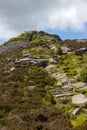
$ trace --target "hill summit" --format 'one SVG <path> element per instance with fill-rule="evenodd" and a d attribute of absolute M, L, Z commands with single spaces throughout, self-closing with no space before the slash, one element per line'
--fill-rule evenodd
<path fill-rule="evenodd" d="M 13 38 L 12 38 L 5 43 L 0 48 L 0 52 L 2 52 L 14 50 L 22 47 L 25 48 L 34 44 L 40 44 L 49 43 L 53 43 L 61 41 L 61 38 L 57 35 L 48 34 L 48 33 L 41 31 L 28 31 L 24 33 L 23 33 L 17 37 Z"/>

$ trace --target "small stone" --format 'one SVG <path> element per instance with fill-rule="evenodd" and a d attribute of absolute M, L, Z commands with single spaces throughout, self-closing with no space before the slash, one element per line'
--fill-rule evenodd
<path fill-rule="evenodd" d="M 32 89 L 36 88 L 36 86 L 28 86 L 28 89 Z"/>
<path fill-rule="evenodd" d="M 72 113 L 74 115 L 78 115 L 82 112 L 82 108 L 80 107 L 76 108 Z"/>
<path fill-rule="evenodd" d="M 13 67 L 9 70 L 12 71 L 16 70 L 15 69 L 15 67 Z"/>
<path fill-rule="evenodd" d="M 49 62 L 52 63 L 56 64 L 58 62 L 58 58 L 51 58 L 50 57 Z"/>

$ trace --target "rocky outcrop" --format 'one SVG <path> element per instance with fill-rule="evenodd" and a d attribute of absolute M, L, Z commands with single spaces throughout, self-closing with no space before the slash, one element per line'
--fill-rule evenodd
<path fill-rule="evenodd" d="M 51 44 L 50 46 L 49 44 L 50 49 L 55 52 L 57 52 L 57 50 L 56 46 Z"/>
<path fill-rule="evenodd" d="M 19 41 L 21 42 L 13 42 L 6 45 L 0 46 L 0 53 L 4 52 L 8 52 L 16 50 L 20 48 L 28 48 L 26 47 L 30 46 L 27 42 L 23 42 Z"/>
<path fill-rule="evenodd" d="M 38 31 L 37 34 L 39 34 L 43 36 L 44 35 L 46 35 L 54 37 L 56 40 L 61 41 L 63 40 L 57 35 L 55 34 L 49 34 L 43 31 Z"/>
<path fill-rule="evenodd" d="M 20 48 L 26 48 L 34 45 L 33 44 L 35 45 L 34 43 L 35 43 L 35 41 L 38 41 L 38 44 L 41 44 L 39 42 L 42 42 L 42 43 L 46 42 L 46 44 L 48 43 L 49 45 L 51 42 L 53 45 L 55 42 L 58 42 L 62 40 L 61 39 L 58 35 L 52 35 L 52 34 L 49 34 L 43 31 L 25 31 L 25 33 L 23 33 L 19 36 L 15 38 L 13 38 L 11 39 L 1 46 L 0 46 L 0 53 L 2 53 L 2 52 L 12 51 Z M 32 44 L 30 44 L 31 42 Z M 39 38 L 39 41 L 38 41 Z M 46 40 L 46 41 L 45 40 Z"/>
<path fill-rule="evenodd" d="M 65 54 L 71 52 L 73 52 L 73 49 L 71 49 L 66 46 L 61 46 L 62 53 Z"/>
<path fill-rule="evenodd" d="M 34 59 L 26 58 L 22 58 L 24 59 L 15 60 L 15 64 L 17 64 L 22 67 L 27 64 L 31 65 L 32 66 L 45 67 L 47 66 L 48 61 L 45 59 Z"/>
<path fill-rule="evenodd" d="M 79 54 L 82 54 L 87 53 L 87 48 L 81 48 L 77 50 L 76 49 L 75 54 L 81 55 Z"/>

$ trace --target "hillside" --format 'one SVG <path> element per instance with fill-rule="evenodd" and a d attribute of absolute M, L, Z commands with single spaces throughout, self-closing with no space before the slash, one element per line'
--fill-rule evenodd
<path fill-rule="evenodd" d="M 29 31 L 24 33 L 17 37 L 11 39 L 2 45 L 0 47 L 0 130 L 86 130 L 87 128 L 86 119 L 87 121 L 87 40 L 85 39 L 67 40 L 63 41 L 59 36 L 46 33 L 42 31 Z"/>

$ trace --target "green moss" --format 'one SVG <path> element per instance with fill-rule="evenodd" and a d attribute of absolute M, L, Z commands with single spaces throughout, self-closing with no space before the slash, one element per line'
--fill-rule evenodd
<path fill-rule="evenodd" d="M 87 114 L 81 114 L 77 116 L 75 120 L 71 120 L 71 125 L 72 123 L 73 127 L 79 129 L 77 130 L 81 130 L 81 129 L 86 121 L 87 121 Z"/>
<path fill-rule="evenodd" d="M 42 99 L 44 104 L 48 105 L 52 104 L 56 104 L 56 100 L 55 102 L 54 98 L 50 92 L 49 93 L 50 86 L 46 86 L 45 88 L 46 92 L 46 94 L 44 98 Z"/>
<path fill-rule="evenodd" d="M 86 61 L 85 63 L 81 61 L 85 60 L 84 59 L 83 57 L 83 60 L 80 56 L 72 54 L 65 54 L 67 55 L 62 55 L 58 63 L 58 68 L 63 70 L 68 76 L 72 77 L 76 75 L 80 74 L 80 73 L 83 68 L 83 66 L 86 66 Z"/>
<path fill-rule="evenodd" d="M 87 82 L 87 66 L 85 67 L 83 67 L 80 73 L 80 75 L 79 80 L 83 82 Z"/>

